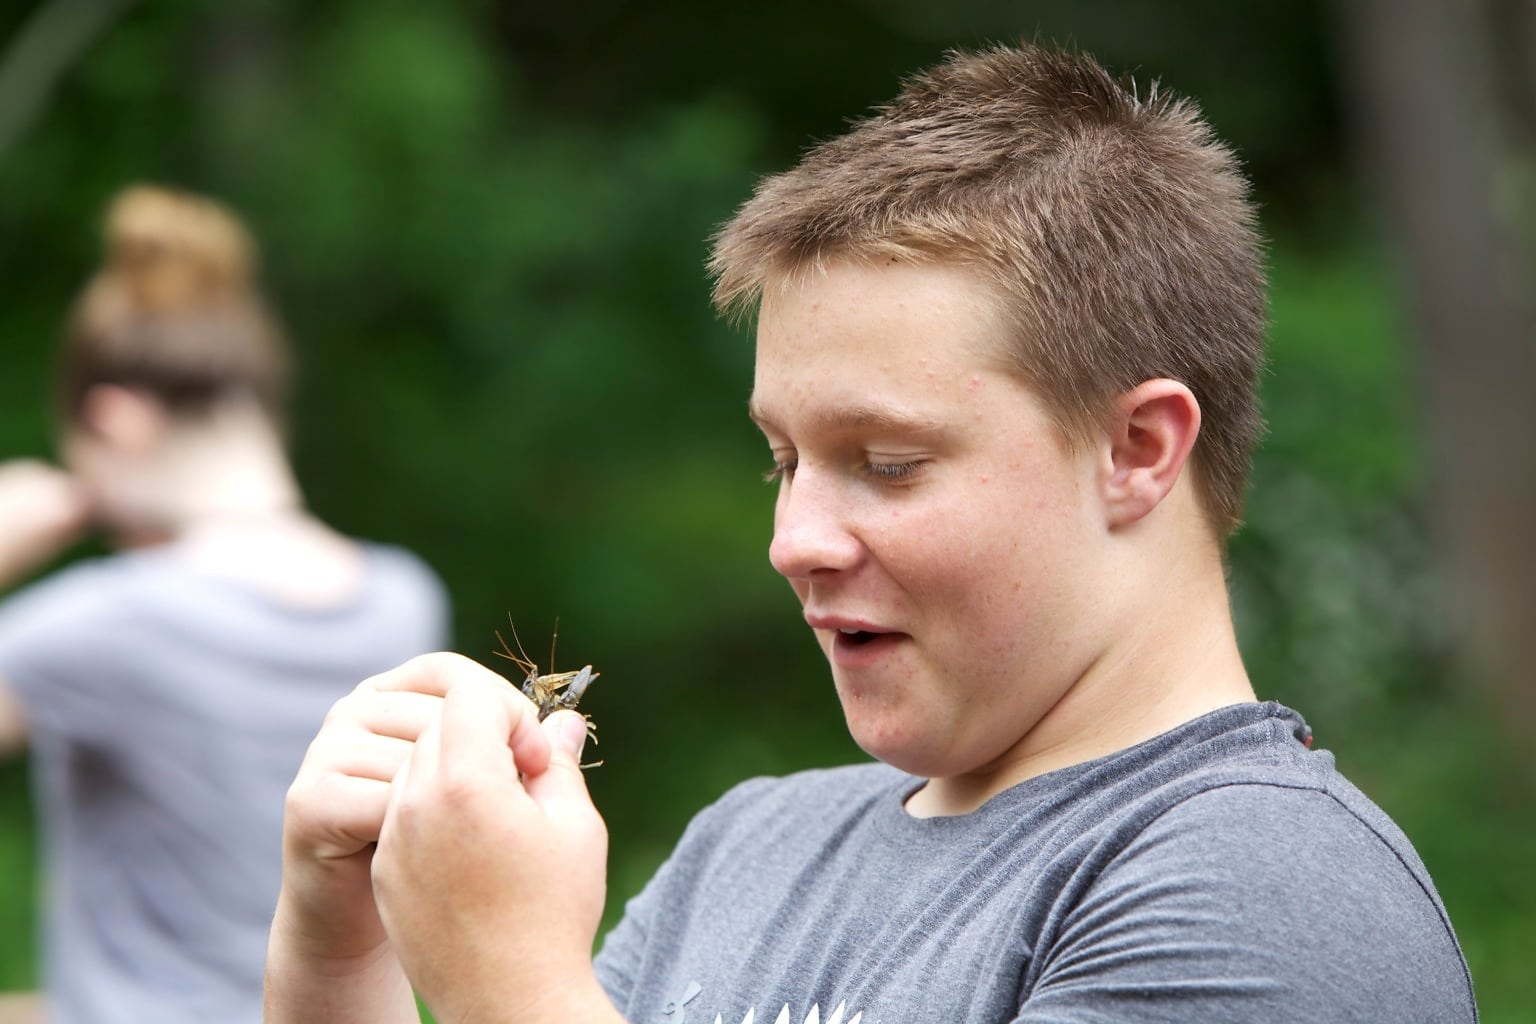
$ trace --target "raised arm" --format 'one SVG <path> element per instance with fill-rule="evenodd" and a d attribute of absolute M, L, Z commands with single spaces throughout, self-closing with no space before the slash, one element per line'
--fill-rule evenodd
<path fill-rule="evenodd" d="M 0 463 L 0 591 L 10 588 L 32 570 L 48 561 L 81 535 L 88 521 L 87 503 L 71 477 L 62 470 L 37 460 L 20 459 Z M 22 706 L 0 670 L 0 757 L 20 751 L 26 745 L 27 725 Z"/>
<path fill-rule="evenodd" d="M 9 588 L 30 571 L 51 559 L 81 535 L 88 522 L 88 506 L 78 487 L 66 472 L 38 460 L 18 459 L 0 463 L 0 590 Z"/>

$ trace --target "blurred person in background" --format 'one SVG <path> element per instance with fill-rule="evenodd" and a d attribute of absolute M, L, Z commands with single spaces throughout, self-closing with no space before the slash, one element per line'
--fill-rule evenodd
<path fill-rule="evenodd" d="M 59 353 L 57 397 L 63 469 L 29 459 L 0 464 L 0 586 L 10 587 L 94 530 L 116 553 L 74 562 L 0 601 L 0 748 L 14 755 L 30 748 L 45 866 L 43 995 L 11 998 L 12 1013 L 42 1003 L 52 1024 L 237 1024 L 261 1019 L 261 977 L 268 927 L 278 891 L 283 795 L 327 710 L 357 679 L 446 643 L 448 600 L 437 574 L 406 549 L 346 537 L 308 512 L 286 454 L 283 411 L 291 369 L 286 340 L 257 288 L 254 244 L 233 213 L 207 198 L 141 185 L 119 194 L 107 215 L 105 262 L 75 303 Z"/>

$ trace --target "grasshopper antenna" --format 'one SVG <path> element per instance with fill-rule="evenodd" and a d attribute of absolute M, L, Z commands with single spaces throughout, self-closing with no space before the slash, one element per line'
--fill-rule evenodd
<path fill-rule="evenodd" d="M 509 621 L 509 627 L 512 631 L 517 648 L 524 661 L 531 665 L 533 665 L 522 645 L 519 638 L 510 612 L 508 613 Z"/>
<path fill-rule="evenodd" d="M 511 613 L 508 612 L 509 625 L 519 657 L 512 654 L 511 649 L 498 631 L 494 631 L 505 652 L 503 655 L 515 663 L 526 672 L 537 675 L 537 666 L 528 657 L 520 641 Z"/>

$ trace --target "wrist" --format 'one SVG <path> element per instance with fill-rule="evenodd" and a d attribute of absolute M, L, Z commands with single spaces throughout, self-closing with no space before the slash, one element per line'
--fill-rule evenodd
<path fill-rule="evenodd" d="M 298 923 L 281 896 L 269 940 L 264 983 L 264 1022 L 272 1024 L 420 1024 L 412 987 L 387 942 L 376 943 L 365 949 L 360 944 L 348 950 L 327 949 L 322 944 L 324 940 Z"/>
<path fill-rule="evenodd" d="M 424 997 L 424 1001 L 437 1020 L 457 1024 L 623 1024 L 623 1019 L 596 978 L 591 962 L 561 968 L 551 964 L 535 970 L 526 969 L 502 975 L 494 986 L 463 985 L 451 998 Z M 496 1007 L 490 1014 L 485 1011 L 487 1007 Z"/>
<path fill-rule="evenodd" d="M 366 872 L 359 877 L 355 870 L 338 870 L 341 866 L 316 862 L 299 871 L 290 861 L 285 870 L 271 929 L 273 943 L 281 942 L 294 958 L 320 963 L 335 962 L 337 972 L 346 973 L 349 964 L 365 965 L 371 957 L 390 952 L 390 943 L 378 915 Z"/>

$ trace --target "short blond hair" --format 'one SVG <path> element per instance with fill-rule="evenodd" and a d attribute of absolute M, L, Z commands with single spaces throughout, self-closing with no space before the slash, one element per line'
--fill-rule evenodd
<path fill-rule="evenodd" d="M 784 285 L 833 259 L 933 262 L 975 268 L 1001 295 L 1013 335 L 1015 367 L 1040 395 L 1071 442 L 1083 441 L 1102 421 L 1116 396 L 1148 379 L 1168 377 L 1188 385 L 1202 408 L 1202 428 L 1192 457 L 1203 507 L 1221 537 L 1239 523 L 1253 447 L 1263 430 L 1257 396 L 1267 315 L 1263 253 L 1248 188 L 1232 152 L 1217 140 L 1193 104 L 1159 89 L 1116 80 L 1089 56 L 1027 43 L 972 53 L 951 52 L 942 63 L 908 80 L 899 95 L 841 136 L 817 145 L 791 170 L 768 177 L 714 237 L 710 264 L 716 306 L 725 315 L 750 311 L 769 287 Z"/>

